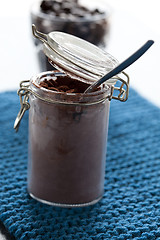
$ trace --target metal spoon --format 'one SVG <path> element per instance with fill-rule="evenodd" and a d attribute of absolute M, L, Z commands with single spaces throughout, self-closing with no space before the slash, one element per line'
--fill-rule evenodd
<path fill-rule="evenodd" d="M 148 40 L 144 45 L 129 57 L 108 73 L 105 75 L 100 79 L 91 85 L 86 89 L 84 93 L 88 93 L 92 92 L 99 86 L 103 83 L 108 80 L 112 77 L 116 75 L 121 72 L 133 63 L 138 59 L 151 47 L 154 42 L 153 40 Z"/>

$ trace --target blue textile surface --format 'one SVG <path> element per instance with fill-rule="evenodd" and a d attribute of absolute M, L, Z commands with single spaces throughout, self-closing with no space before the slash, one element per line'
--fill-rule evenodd
<path fill-rule="evenodd" d="M 142 98 L 133 90 L 131 89 L 128 102 L 123 103 L 113 100 L 111 104 L 107 160 L 106 169 L 105 192 L 104 196 L 100 202 L 93 206 L 83 208 L 69 209 L 63 209 L 45 205 L 34 200 L 28 196 L 26 187 L 27 165 L 27 113 L 24 117 L 17 135 L 13 129 L 13 124 L 19 108 L 19 99 L 15 92 L 0 93 L 0 199 L 0 219 L 4 224 L 12 236 L 17 239 L 56 240 L 69 240 L 76 239 L 89 240 L 116 239 L 120 240 L 129 239 L 139 240 L 154 239 L 160 239 L 160 110 Z"/>

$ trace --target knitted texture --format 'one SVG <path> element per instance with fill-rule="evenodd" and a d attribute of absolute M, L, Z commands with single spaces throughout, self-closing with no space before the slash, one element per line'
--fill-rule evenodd
<path fill-rule="evenodd" d="M 0 219 L 13 237 L 17 239 L 33 240 L 31 239 L 42 240 L 79 240 L 116 239 L 120 240 L 131 239 L 137 240 L 156 239 L 160 239 L 160 110 L 142 98 L 133 90 L 131 89 L 128 102 L 123 103 L 112 99 L 111 104 L 106 166 L 105 192 L 102 200 L 93 206 L 81 208 L 65 209 L 46 205 L 38 202 L 30 198 L 27 192 L 27 170 L 28 114 L 25 114 L 18 133 L 14 133 L 13 124 L 19 109 L 19 99 L 15 92 L 6 92 L 0 94 L 0 196 Z"/>

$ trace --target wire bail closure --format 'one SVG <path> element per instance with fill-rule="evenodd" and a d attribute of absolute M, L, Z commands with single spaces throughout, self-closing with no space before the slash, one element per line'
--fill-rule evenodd
<path fill-rule="evenodd" d="M 62 104 L 66 105 L 70 104 L 81 105 L 91 105 L 99 103 L 104 101 L 106 98 L 99 101 L 91 103 L 86 103 L 82 102 L 76 103 L 58 102 L 52 101 L 53 100 L 47 98 L 43 98 L 30 88 L 30 80 L 25 80 L 20 82 L 20 88 L 17 93 L 19 95 L 21 107 L 14 124 L 14 128 L 17 132 L 22 118 L 25 112 L 30 108 L 29 99 L 29 95 L 30 93 L 42 100 L 51 103 Z M 112 98 L 123 102 L 127 100 L 128 99 L 129 89 L 129 76 L 124 72 L 122 72 L 122 73 L 112 78 L 115 82 L 120 81 L 122 85 L 118 86 L 117 86 L 112 83 L 109 84 L 111 88 L 111 93 L 107 98 L 108 98 L 110 102 Z M 32 25 L 32 29 L 33 35 L 47 45 L 54 51 L 56 50 L 52 48 L 48 42 L 48 35 L 45 34 L 40 32 L 36 29 L 35 25 Z M 57 54 L 61 56 L 61 55 L 58 51 Z M 119 76 L 123 75 L 123 77 Z M 115 93 L 115 95 L 112 94 Z"/>
<path fill-rule="evenodd" d="M 45 101 L 51 103 L 61 104 L 66 105 L 70 104 L 77 105 L 90 105 L 99 103 L 105 100 L 106 99 L 101 99 L 103 100 L 99 101 L 91 103 L 90 104 L 81 102 L 82 103 L 74 103 L 60 102 L 52 101 L 51 99 L 45 98 L 42 97 L 32 90 L 31 91 L 30 84 L 30 80 L 25 80 L 20 82 L 20 87 L 17 93 L 20 99 L 20 101 L 21 107 L 19 112 L 14 123 L 14 128 L 16 131 L 17 132 L 19 128 L 19 126 L 25 112 L 30 108 L 29 99 L 29 94 L 33 94 L 36 97 L 43 101 Z M 113 84 L 111 87 L 111 94 L 106 98 L 108 98 L 110 102 L 112 98 L 113 99 L 118 100 L 123 102 L 127 100 L 128 99 L 129 89 L 129 76 L 124 72 L 121 73 L 126 77 L 126 80 L 118 76 L 114 79 L 121 81 L 121 86 L 119 87 L 115 87 Z M 116 91 L 118 91 L 118 95 L 113 96 L 115 95 L 112 94 Z M 122 88 L 125 86 L 126 89 Z"/>
<path fill-rule="evenodd" d="M 17 132 L 22 118 L 26 110 L 28 110 L 30 107 L 30 105 L 28 101 L 29 97 L 29 92 L 28 88 L 30 84 L 30 81 L 29 80 L 25 80 L 21 82 L 20 83 L 20 88 L 17 92 L 18 96 L 19 95 L 21 107 L 19 112 L 14 123 L 14 128 L 16 131 Z"/>
<path fill-rule="evenodd" d="M 120 86 L 116 86 L 112 85 L 113 91 L 113 92 L 118 93 L 114 96 L 112 92 L 112 99 L 118 100 L 123 102 L 127 101 L 129 93 L 129 81 L 130 83 L 129 75 L 127 73 L 123 72 L 122 71 L 121 75 L 124 75 L 122 76 L 126 78 L 124 79 L 118 75 L 119 76 L 117 76 L 113 78 L 117 80 L 122 83 L 121 84 Z"/>
<path fill-rule="evenodd" d="M 48 53 L 44 51 L 44 52 L 48 58 L 52 61 L 50 58 L 55 51 L 57 55 L 56 55 L 55 59 L 58 59 L 58 56 L 62 57 L 63 60 L 66 61 L 66 65 L 69 66 L 68 64 L 72 62 L 71 59 L 66 58 L 66 56 L 62 52 L 67 53 L 65 52 L 69 50 L 64 49 L 63 51 L 60 51 L 57 49 L 62 49 L 62 45 L 61 47 L 57 41 L 55 44 L 55 40 L 49 35 L 52 33 L 46 34 L 42 33 L 37 30 L 35 25 L 33 23 L 32 28 L 32 32 L 35 38 L 38 38 L 44 45 L 44 50 L 46 44 L 51 50 L 52 54 L 49 56 L 48 57 Z M 122 72 L 122 73 L 111 78 L 113 80 L 115 80 L 115 82 L 108 83 L 110 86 L 114 84 L 112 87 L 112 96 L 110 99 L 112 98 L 121 101 L 125 101 L 128 99 L 129 89 L 129 76 L 124 72 Z M 63 66 L 62 69 L 57 63 L 53 66 L 58 67 L 59 70 L 65 71 L 65 73 L 68 73 L 68 69 Z M 118 81 L 122 82 L 120 88 L 119 86 L 115 86 L 116 84 L 114 83 Z M 80 69 L 79 70 L 83 72 L 85 66 L 80 65 Z M 73 64 L 75 65 L 71 71 L 71 68 L 69 72 L 75 70 L 76 62 L 75 64 L 75 60 Z M 116 90 L 114 91 L 118 94 L 115 96 L 113 96 L 113 91 Z M 86 72 L 86 76 L 83 76 L 86 80 L 87 74 Z M 99 74 L 99 78 L 100 78 L 104 75 L 100 76 Z M 76 76 L 77 74 L 77 73 L 75 72 L 74 73 Z M 62 63 L 61 59 L 60 57 L 60 62 Z M 78 76 L 82 76 L 78 73 L 78 74 Z M 122 75 L 123 75 L 123 77 L 119 77 Z M 125 76 L 125 80 L 123 79 Z M 97 74 L 96 78 L 98 76 Z"/>

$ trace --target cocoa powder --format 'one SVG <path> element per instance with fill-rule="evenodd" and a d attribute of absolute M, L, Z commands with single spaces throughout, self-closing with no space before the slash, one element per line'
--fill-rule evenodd
<path fill-rule="evenodd" d="M 40 86 L 44 88 L 58 92 L 75 93 L 84 93 L 84 91 L 91 85 L 86 83 L 85 83 L 76 79 L 71 78 L 67 76 L 60 76 L 54 80 L 52 79 L 48 79 L 50 80 L 44 79 L 41 83 L 40 81 Z M 97 88 L 96 91 L 100 89 L 101 88 Z"/>

